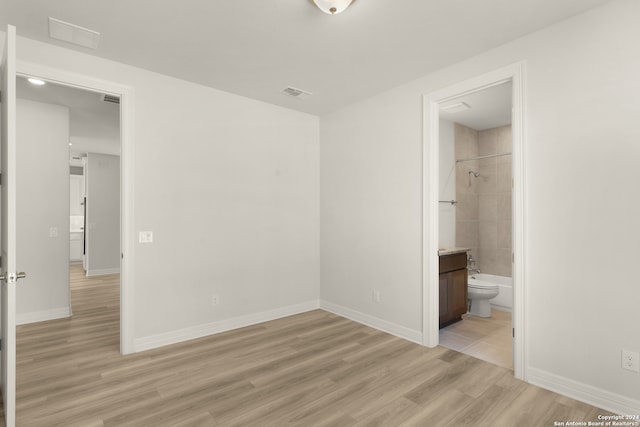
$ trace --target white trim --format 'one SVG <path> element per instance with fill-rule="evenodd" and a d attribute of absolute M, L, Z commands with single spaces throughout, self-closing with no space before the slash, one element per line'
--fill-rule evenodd
<path fill-rule="evenodd" d="M 352 309 L 322 300 L 320 302 L 320 308 L 324 310 L 382 331 L 418 344 L 422 344 L 422 332 L 405 327 Z"/>
<path fill-rule="evenodd" d="M 63 318 L 67 318 L 71 316 L 70 307 L 62 307 L 60 308 L 41 311 L 25 313 L 20 313 L 16 315 L 16 324 L 21 325 L 45 321 L 58 319 Z"/>
<path fill-rule="evenodd" d="M 262 312 L 245 315 L 223 320 L 159 334 L 135 339 L 134 350 L 136 352 L 147 350 L 203 337 L 244 327 L 269 321 L 302 313 L 318 309 L 320 307 L 318 300 L 313 300 L 302 303 Z"/>
<path fill-rule="evenodd" d="M 120 267 L 115 267 L 117 268 L 103 269 L 86 270 L 86 275 L 87 277 L 91 277 L 105 275 L 116 274 L 120 273 Z"/>
<path fill-rule="evenodd" d="M 19 74 L 37 77 L 63 85 L 119 96 L 120 100 L 121 160 L 122 167 L 121 172 L 121 252 L 126 255 L 126 262 L 122 258 L 121 265 L 120 296 L 120 353 L 125 354 L 133 352 L 134 344 L 134 261 L 135 253 L 133 225 L 134 217 L 134 156 L 135 152 L 134 141 L 134 91 L 132 87 L 42 65 L 18 60 L 16 69 Z"/>
<path fill-rule="evenodd" d="M 529 368 L 528 373 L 528 378 L 530 383 L 549 390 L 569 397 L 599 408 L 622 415 L 633 415 L 640 414 L 640 401 L 608 391 L 597 388 L 587 384 L 576 381 L 542 370 L 534 368 Z"/>
<path fill-rule="evenodd" d="M 514 287 L 513 326 L 515 330 L 515 337 L 513 341 L 513 360 L 515 377 L 526 381 L 527 365 L 527 296 L 525 275 L 526 199 L 524 180 L 525 156 L 524 105 L 524 62 L 519 62 L 428 94 L 423 97 L 423 279 L 423 342 L 425 346 L 433 347 L 439 344 L 438 323 L 439 300 L 438 295 L 438 184 L 439 159 L 438 152 L 439 131 L 438 127 L 439 115 L 439 104 L 456 97 L 490 87 L 511 80 L 513 88 L 512 96 L 513 110 L 512 124 L 513 136 L 513 244 L 514 258 L 513 271 Z"/>

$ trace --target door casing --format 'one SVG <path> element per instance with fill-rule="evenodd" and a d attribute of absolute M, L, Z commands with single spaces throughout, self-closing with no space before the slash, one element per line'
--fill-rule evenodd
<path fill-rule="evenodd" d="M 66 70 L 57 69 L 34 63 L 18 60 L 15 68 L 18 75 L 39 78 L 53 83 L 90 91 L 113 95 L 120 97 L 120 130 L 121 152 L 121 182 L 120 186 L 121 208 L 121 227 L 120 306 L 120 354 L 134 353 L 134 297 L 133 286 L 135 262 L 135 252 L 133 224 L 134 211 L 134 91 L 132 87 L 79 74 Z"/>

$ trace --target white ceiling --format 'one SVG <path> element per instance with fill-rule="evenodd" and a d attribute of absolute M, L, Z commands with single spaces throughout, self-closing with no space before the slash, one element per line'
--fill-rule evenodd
<path fill-rule="evenodd" d="M 441 108 L 463 102 L 469 106 L 469 109 L 456 113 L 449 113 L 440 109 L 440 118 L 459 123 L 465 126 L 478 131 L 511 124 L 512 106 L 512 82 L 508 82 L 462 96 L 441 104 Z"/>
<path fill-rule="evenodd" d="M 1 0 L 4 9 L 0 16 L 0 25 L 12 24 L 16 26 L 18 35 L 66 47 L 286 107 L 315 114 L 323 114 L 412 80 L 609 1 L 601 0 L 358 0 L 341 15 L 331 16 L 321 12 L 308 0 L 145 0 L 123 1 L 85 0 Z M 102 38 L 96 51 L 49 39 L 47 20 L 49 16 L 100 32 Z M 289 85 L 313 93 L 309 100 L 290 99 L 279 92 Z"/>

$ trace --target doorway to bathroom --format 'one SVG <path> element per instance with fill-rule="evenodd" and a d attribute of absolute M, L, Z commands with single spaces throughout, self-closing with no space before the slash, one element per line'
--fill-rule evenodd
<path fill-rule="evenodd" d="M 425 96 L 424 183 L 424 200 L 423 319 L 424 341 L 426 346 L 442 345 L 514 370 L 516 378 L 525 379 L 525 347 L 523 252 L 524 206 L 523 188 L 522 63 L 511 66 L 455 85 Z M 440 326 L 443 293 L 439 254 L 460 251 L 463 255 L 461 269 L 467 270 L 465 288 L 468 312 Z"/>
<path fill-rule="evenodd" d="M 441 104 L 439 122 L 439 196 L 439 251 L 462 250 L 467 260 L 467 312 L 446 326 L 442 322 L 439 334 L 440 345 L 493 363 L 506 368 L 512 369 L 512 325 L 511 313 L 513 306 L 511 253 L 512 211 L 512 197 L 511 186 L 512 164 L 511 99 L 512 87 L 511 80 L 491 87 L 455 98 Z M 446 298 L 447 290 L 440 288 L 440 299 Z"/>

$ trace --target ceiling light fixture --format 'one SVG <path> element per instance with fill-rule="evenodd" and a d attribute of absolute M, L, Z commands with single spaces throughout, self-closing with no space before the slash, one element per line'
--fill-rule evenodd
<path fill-rule="evenodd" d="M 333 15 L 338 14 L 344 11 L 351 4 L 353 0 L 313 0 L 317 7 L 325 13 Z"/>
<path fill-rule="evenodd" d="M 40 86 L 45 85 L 45 81 L 39 79 L 33 78 L 28 78 L 27 81 L 34 85 Z"/>

